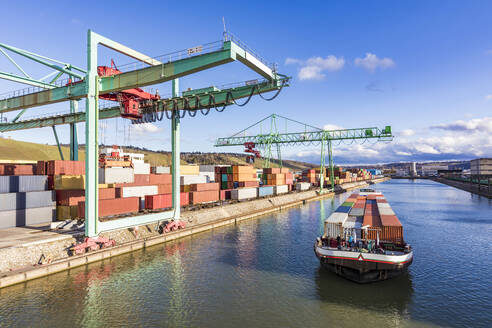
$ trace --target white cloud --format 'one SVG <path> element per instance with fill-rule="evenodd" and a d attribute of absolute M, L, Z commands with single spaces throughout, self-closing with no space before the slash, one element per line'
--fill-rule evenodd
<path fill-rule="evenodd" d="M 426 144 L 418 144 L 413 148 L 419 152 L 426 154 L 438 154 L 441 153 L 432 146 L 427 144 Z"/>
<path fill-rule="evenodd" d="M 371 72 L 374 72 L 377 68 L 384 69 L 390 68 L 395 65 L 394 61 L 390 58 L 379 58 L 374 54 L 370 53 L 366 53 L 366 56 L 363 58 L 356 58 L 354 62 L 355 66 L 362 67 Z"/>
<path fill-rule="evenodd" d="M 415 131 L 411 129 L 404 129 L 406 130 L 402 130 L 400 134 L 401 136 L 405 136 L 406 137 L 415 135 Z"/>
<path fill-rule="evenodd" d="M 143 124 L 138 124 L 130 125 L 133 133 L 134 133 L 138 135 L 142 135 L 146 134 L 159 132 L 162 129 L 151 123 L 141 123 Z"/>
<path fill-rule="evenodd" d="M 492 117 L 483 117 L 485 118 L 472 119 L 467 121 L 461 120 L 456 121 L 451 123 L 445 123 L 431 126 L 432 129 L 439 129 L 451 131 L 460 131 L 481 132 L 485 132 L 492 133 Z"/>
<path fill-rule="evenodd" d="M 338 57 L 331 55 L 324 58 L 320 57 L 311 57 L 305 61 L 293 58 L 288 58 L 284 61 L 286 65 L 291 65 L 293 64 L 301 66 L 298 73 L 299 80 L 320 80 L 327 76 L 323 73 L 328 72 L 332 72 L 340 70 L 344 67 L 345 63 L 345 59 L 342 57 Z"/>
<path fill-rule="evenodd" d="M 400 151 L 396 151 L 395 154 L 402 156 L 412 156 L 412 153 L 408 152 Z"/>
<path fill-rule="evenodd" d="M 339 130 L 344 128 L 333 124 L 327 124 L 323 126 L 323 129 L 326 130 Z"/>
<path fill-rule="evenodd" d="M 492 94 L 489 94 L 485 96 L 485 100 L 488 100 L 486 101 L 492 100 Z"/>
<path fill-rule="evenodd" d="M 302 64 L 302 61 L 301 60 L 289 57 L 287 57 L 285 61 L 285 65 L 300 64 Z"/>

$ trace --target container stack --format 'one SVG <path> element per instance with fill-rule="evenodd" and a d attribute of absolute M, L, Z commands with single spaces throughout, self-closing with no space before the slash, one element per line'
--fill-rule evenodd
<path fill-rule="evenodd" d="M 288 168 L 264 168 L 262 178 L 263 176 L 263 183 L 266 185 L 272 185 L 276 186 L 283 185 L 293 185 L 293 175 Z"/>
<path fill-rule="evenodd" d="M 376 202 L 378 210 L 380 217 L 382 229 L 381 240 L 389 241 L 401 244 L 404 242 L 403 237 L 403 229 L 402 225 L 393 211 L 390 206 L 382 195 L 376 198 Z"/>
<path fill-rule="evenodd" d="M 219 183 L 203 183 L 201 184 L 196 184 L 190 185 L 190 190 L 189 195 L 190 203 L 194 205 L 197 204 L 204 203 L 217 202 L 220 198 L 220 188 Z"/>
<path fill-rule="evenodd" d="M 200 165 L 199 168 L 199 175 L 207 177 L 207 182 L 216 182 L 215 177 L 215 166 L 213 165 Z"/>
<path fill-rule="evenodd" d="M 54 192 L 48 189 L 48 176 L 44 175 L 2 175 L 0 178 L 0 228 L 6 228 L 35 225 L 52 222 L 55 216 L 56 205 Z M 17 168 L 7 172 L 14 173 L 18 173 L 27 172 Z"/>
<path fill-rule="evenodd" d="M 364 233 L 364 238 L 373 240 L 377 240 L 378 232 L 381 239 L 381 222 L 375 198 L 371 200 L 370 194 L 367 198 L 365 206 L 363 222 L 363 226 L 368 226 L 368 229 Z"/>
<path fill-rule="evenodd" d="M 233 165 L 232 168 L 234 187 L 259 187 L 259 182 L 257 179 L 256 171 L 253 166 L 245 165 Z"/>
<path fill-rule="evenodd" d="M 304 170 L 302 173 L 302 180 L 303 182 L 307 182 L 313 184 L 315 184 L 317 180 L 316 177 L 316 171 L 313 169 L 309 169 L 311 170 Z"/>

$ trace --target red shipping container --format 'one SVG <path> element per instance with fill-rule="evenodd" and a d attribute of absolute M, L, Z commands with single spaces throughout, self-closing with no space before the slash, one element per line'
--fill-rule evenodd
<path fill-rule="evenodd" d="M 396 216 L 397 215 L 380 215 L 381 221 L 382 226 L 402 226 L 401 223 Z"/>
<path fill-rule="evenodd" d="M 231 189 L 225 189 L 220 191 L 220 200 L 226 200 L 231 199 Z"/>
<path fill-rule="evenodd" d="M 48 175 L 81 175 L 85 174 L 85 161 L 57 160 L 52 160 L 47 162 L 46 171 Z"/>
<path fill-rule="evenodd" d="M 98 205 L 98 216 L 102 217 L 114 215 L 131 213 L 135 213 L 139 211 L 140 199 L 139 197 L 129 197 L 127 198 L 117 198 L 113 199 L 99 200 Z M 78 202 L 78 217 L 85 217 L 85 201 Z"/>
<path fill-rule="evenodd" d="M 145 208 L 148 209 L 158 209 L 171 208 L 172 206 L 172 194 L 161 194 L 159 195 L 149 195 L 145 196 Z M 180 202 L 181 206 L 185 206 L 189 204 L 189 193 L 180 193 Z"/>
<path fill-rule="evenodd" d="M 214 202 L 219 200 L 219 192 L 218 190 L 216 191 L 200 191 L 190 192 L 190 204 L 196 204 L 203 203 Z"/>
<path fill-rule="evenodd" d="M 56 201 L 57 205 L 70 206 L 76 206 L 81 201 L 85 201 L 85 190 L 56 190 Z M 98 196 L 100 200 L 107 199 L 115 199 L 116 189 L 114 188 L 99 188 Z"/>
<path fill-rule="evenodd" d="M 37 165 L 29 164 L 0 164 L 0 175 L 35 175 L 36 173 L 36 169 Z"/>
<path fill-rule="evenodd" d="M 149 182 L 151 185 L 168 184 L 172 184 L 172 175 L 170 174 L 150 174 L 149 181 Z"/>
<path fill-rule="evenodd" d="M 150 174 L 134 174 L 134 180 L 133 185 L 137 186 L 148 185 L 150 184 Z"/>
<path fill-rule="evenodd" d="M 220 189 L 219 183 L 202 183 L 200 184 L 191 184 L 190 187 L 190 191 L 215 191 Z"/>
<path fill-rule="evenodd" d="M 172 193 L 172 184 L 162 184 L 158 185 L 158 194 L 168 194 Z"/>

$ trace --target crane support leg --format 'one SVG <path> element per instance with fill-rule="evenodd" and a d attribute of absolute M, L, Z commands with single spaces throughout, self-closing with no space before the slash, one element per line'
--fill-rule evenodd
<path fill-rule="evenodd" d="M 94 237 L 98 235 L 97 227 L 98 215 L 98 118 L 98 85 L 97 62 L 97 50 L 98 44 L 102 41 L 98 35 L 89 30 L 88 33 L 88 57 L 86 81 L 87 85 L 86 114 L 85 135 L 86 133 L 86 156 L 85 160 L 86 164 L 85 199 L 85 235 L 88 237 Z"/>
<path fill-rule="evenodd" d="M 74 161 L 78 161 L 78 145 L 77 130 L 76 123 L 71 123 L 70 126 L 70 160 Z M 78 105 L 77 101 L 72 100 L 71 102 L 70 100 L 70 113 L 74 114 L 77 110 L 78 109 Z"/>
<path fill-rule="evenodd" d="M 329 166 L 330 179 L 331 187 L 332 191 L 334 191 L 334 171 L 333 160 L 332 149 L 332 145 L 331 140 L 328 140 L 327 142 L 328 148 Z"/>
<path fill-rule="evenodd" d="M 172 111 L 172 136 L 171 140 L 172 144 L 172 203 L 175 221 L 180 219 L 180 119 L 178 111 Z M 172 82 L 172 90 L 173 96 L 178 96 L 179 92 L 179 80 L 175 78 Z"/>
<path fill-rule="evenodd" d="M 55 126 L 52 126 L 53 131 L 56 141 L 61 160 L 64 160 L 64 158 L 60 143 L 59 144 L 59 139 L 57 134 Z"/>
<path fill-rule="evenodd" d="M 280 144 L 275 145 L 277 146 L 277 155 L 279 163 L 280 168 L 282 168 L 283 167 L 282 162 L 281 151 Z"/>
<path fill-rule="evenodd" d="M 324 192 L 323 191 L 324 185 L 325 167 L 325 145 L 324 147 L 325 141 L 323 140 L 321 140 L 321 149 L 320 168 L 320 193 Z"/>

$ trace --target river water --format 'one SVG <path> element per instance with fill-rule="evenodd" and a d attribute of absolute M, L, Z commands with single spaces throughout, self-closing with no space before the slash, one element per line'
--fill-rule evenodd
<path fill-rule="evenodd" d="M 492 201 L 428 180 L 393 180 L 375 186 L 384 194 L 404 225 L 405 238 L 414 248 L 414 261 L 408 273 L 393 280 L 366 285 L 355 284 L 322 269 L 313 252 L 313 242 L 322 229 L 322 222 L 349 194 L 310 203 L 303 206 L 222 228 L 105 261 L 0 290 L 0 327 L 108 327 L 112 326 L 153 327 L 429 327 L 439 326 L 460 327 L 492 327 L 491 277 L 492 273 Z"/>

